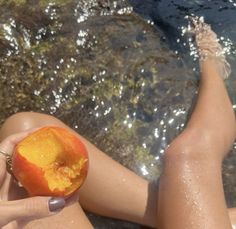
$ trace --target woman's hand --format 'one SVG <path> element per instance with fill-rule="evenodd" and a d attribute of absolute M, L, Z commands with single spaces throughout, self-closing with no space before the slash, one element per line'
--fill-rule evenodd
<path fill-rule="evenodd" d="M 11 175 L 7 172 L 6 167 L 6 162 L 7 158 L 6 155 L 11 155 L 14 149 L 16 144 L 36 129 L 31 130 L 12 135 L 8 137 L 0 143 L 0 228 L 14 221 L 21 221 L 28 222 L 26 221 L 44 217 L 49 216 L 56 213 L 65 206 L 65 200 L 62 198 L 40 197 L 35 197 L 17 200 L 12 200 L 10 187 L 13 182 Z M 15 223 L 10 228 L 14 227 Z M 14 196 L 19 196 L 18 194 Z"/>

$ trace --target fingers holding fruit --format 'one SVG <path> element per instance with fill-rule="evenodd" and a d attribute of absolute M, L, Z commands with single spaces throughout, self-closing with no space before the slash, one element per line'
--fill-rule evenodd
<path fill-rule="evenodd" d="M 11 201 L 7 201 L 10 183 L 10 175 L 6 173 L 6 164 L 11 158 L 12 153 L 16 145 L 22 140 L 30 134 L 36 130 L 34 129 L 24 132 L 16 134 L 10 136 L 0 143 L 0 226 L 1 228 L 9 223 L 14 220 L 18 220 L 22 219 L 27 220 L 27 218 L 34 219 L 41 218 L 53 214 L 65 206 L 65 200 L 62 198 L 40 197 L 36 197 L 19 200 Z"/>
<path fill-rule="evenodd" d="M 85 147 L 81 141 L 75 136 L 66 130 L 58 127 L 43 127 L 45 128 L 31 130 L 18 134 L 12 135 L 0 143 L 0 228 L 13 220 L 22 219 L 27 220 L 27 218 L 34 219 L 44 217 L 56 212 L 65 206 L 65 202 L 64 197 L 68 197 L 77 191 L 84 181 L 88 171 L 88 155 Z M 6 173 L 6 164 L 10 157 L 11 161 L 11 171 L 14 177 L 27 191 L 30 196 L 46 196 L 44 197 L 33 197 L 25 199 L 11 201 L 7 201 L 10 184 L 10 175 Z"/>
<path fill-rule="evenodd" d="M 28 192 L 30 196 L 34 196 L 38 195 L 43 196 L 62 196 L 67 197 L 74 193 L 83 183 L 87 175 L 88 169 L 88 154 L 84 145 L 80 140 L 80 139 L 65 129 L 57 127 L 42 127 L 44 128 L 31 130 L 18 134 L 12 135 L 0 143 L 1 157 L 0 163 L 4 166 L 0 167 L 5 168 L 6 161 L 7 161 L 11 154 L 11 169 L 13 175 L 17 180 Z M 0 177 L 4 177 L 5 170 L 2 169 L 0 173 Z"/>
<path fill-rule="evenodd" d="M 32 197 L 30 198 L 13 201 L 1 201 L 0 204 L 0 228 L 15 220 L 25 220 L 23 221 L 37 219 L 49 216 L 55 214 L 65 206 L 65 201 L 64 199 L 59 197 L 55 198 L 47 197 Z"/>

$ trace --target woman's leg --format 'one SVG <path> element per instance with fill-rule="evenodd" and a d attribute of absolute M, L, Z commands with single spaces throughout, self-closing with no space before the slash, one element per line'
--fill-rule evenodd
<path fill-rule="evenodd" d="M 235 138 L 236 132 L 235 118 L 231 103 L 226 90 L 222 79 L 219 74 L 217 62 L 212 58 L 207 58 L 201 61 L 201 79 L 198 99 L 194 110 L 185 130 L 171 143 L 164 156 L 164 169 L 160 179 L 159 188 L 158 225 L 161 229 L 198 229 L 202 228 L 207 229 L 223 229 L 231 228 L 230 221 L 225 202 L 221 174 L 221 164 L 224 157 L 229 150 Z"/>
<path fill-rule="evenodd" d="M 75 134 L 79 136 L 86 146 L 89 154 L 90 166 L 87 179 L 79 192 L 79 201 L 83 208 L 92 212 L 102 215 L 115 218 L 123 219 L 154 227 L 156 226 L 156 219 L 157 212 L 156 208 L 157 204 L 157 187 L 154 187 L 146 181 L 110 158 L 81 136 L 80 136 L 58 119 L 48 115 L 30 112 L 25 112 L 14 115 L 7 119 L 0 132 L 0 140 L 14 133 L 22 131 L 31 128 L 43 126 L 47 125 L 64 127 Z M 70 211 L 69 218 L 80 221 L 80 210 L 76 209 L 74 211 Z M 58 218 L 67 217 L 68 214 L 65 209 Z M 45 219 L 40 222 L 46 221 Z"/>
<path fill-rule="evenodd" d="M 84 184 L 87 186 L 81 187 L 80 200 L 88 210 L 100 214 L 107 216 L 129 220 L 154 227 L 156 227 L 157 215 L 156 205 L 157 205 L 156 197 L 158 192 L 156 187 L 148 188 L 148 182 L 142 179 L 142 183 L 137 175 L 130 175 L 126 177 L 126 181 L 132 183 L 132 187 L 122 186 L 118 188 L 123 194 L 120 196 L 116 194 L 114 199 L 108 198 L 109 202 L 105 196 L 117 191 L 117 186 L 111 183 L 110 181 L 105 190 L 103 185 L 107 178 L 107 176 L 111 177 L 118 176 L 119 178 L 120 171 L 123 175 L 126 169 L 117 165 L 113 160 L 109 159 L 109 163 L 107 164 L 108 160 L 106 155 L 102 156 L 98 160 L 103 166 L 102 170 L 106 171 L 105 177 L 99 177 L 101 174 L 99 168 L 91 170 L 95 173 L 90 175 L 89 182 Z M 11 116 L 4 124 L 0 132 L 0 140 L 11 134 L 37 126 L 48 125 L 53 125 L 65 127 L 63 123 L 54 117 L 47 115 L 30 112 L 25 113 L 21 113 Z M 50 218 L 39 221 L 35 221 L 28 225 L 28 228 L 48 228 L 58 222 L 60 225 L 65 226 L 65 222 L 71 222 L 79 220 L 84 226 L 84 214 L 79 206 L 68 209 L 61 213 L 59 217 L 54 219 Z M 126 207 L 127 201 L 131 198 L 138 200 L 129 210 L 130 214 L 119 213 Z M 229 214 L 233 225 L 236 225 L 236 209 L 230 209 Z M 116 168 L 115 174 L 111 176 L 110 169 L 114 164 Z M 133 189 L 137 189 L 135 188 L 140 185 L 140 191 L 134 193 Z M 136 203 L 141 203 L 141 207 L 136 208 Z M 67 228 L 75 228 L 79 225 L 72 226 L 67 226 Z M 92 180 L 99 180 L 98 185 L 100 187 L 96 187 L 97 183 Z M 94 189 L 96 192 L 94 196 L 90 196 Z M 105 195 L 102 199 L 100 199 L 100 195 Z M 93 155 L 90 150 L 90 157 L 93 157 Z M 131 220 L 129 215 L 134 215 Z M 95 148 L 93 150 L 97 151 L 95 154 L 99 151 Z M 113 201 L 117 204 L 114 206 Z M 112 209 L 116 208 L 115 211 Z M 83 227 L 84 228 L 90 228 L 88 227 Z"/>

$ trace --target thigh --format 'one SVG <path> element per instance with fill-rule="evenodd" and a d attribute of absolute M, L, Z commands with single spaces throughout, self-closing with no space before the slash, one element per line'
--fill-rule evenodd
<path fill-rule="evenodd" d="M 74 204 L 66 208 L 56 215 L 42 219 L 32 221 L 25 225 L 22 221 L 22 225 L 19 225 L 19 228 L 28 229 L 44 229 L 48 228 L 59 229 L 66 229 L 64 228 L 71 229 L 76 229 L 80 228 L 87 229 L 93 228 L 79 204 Z"/>

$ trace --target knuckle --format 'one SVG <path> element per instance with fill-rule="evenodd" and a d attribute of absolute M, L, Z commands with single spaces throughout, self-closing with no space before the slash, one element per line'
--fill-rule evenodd
<path fill-rule="evenodd" d="M 24 208 L 26 215 L 33 216 L 38 216 L 45 215 L 46 211 L 46 207 L 43 205 L 45 205 L 43 201 L 39 201 L 41 200 L 37 198 L 29 198 L 31 199 L 27 200 L 24 206 Z"/>

